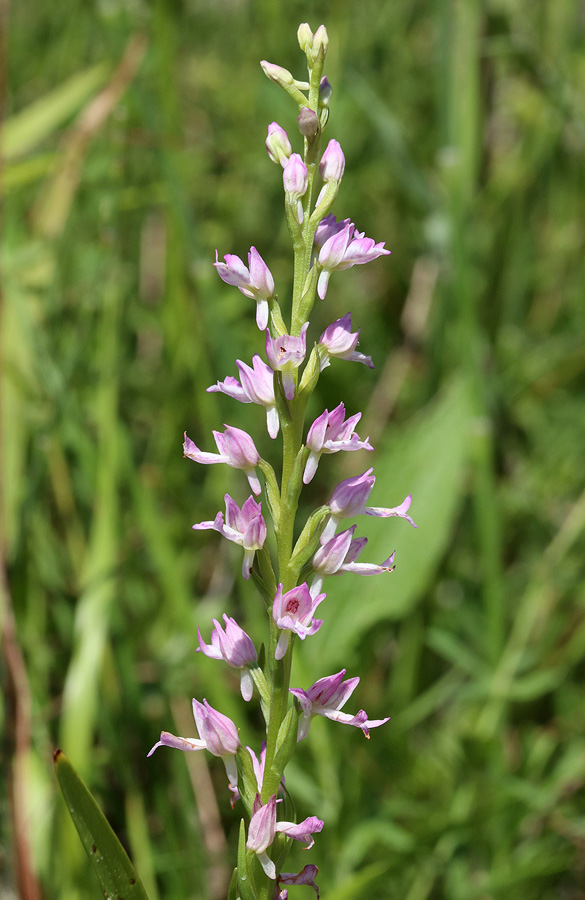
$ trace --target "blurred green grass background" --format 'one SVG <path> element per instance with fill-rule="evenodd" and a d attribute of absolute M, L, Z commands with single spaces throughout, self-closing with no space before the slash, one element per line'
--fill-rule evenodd
<path fill-rule="evenodd" d="M 240 501 L 248 494 L 240 472 L 195 466 L 181 457 L 183 431 L 211 450 L 211 430 L 226 422 L 263 434 L 263 411 L 203 391 L 261 348 L 250 302 L 222 283 L 213 270 L 214 251 L 244 255 L 254 243 L 273 270 L 282 302 L 290 286 L 290 251 L 283 214 L 281 177 L 263 150 L 267 123 L 276 120 L 295 135 L 294 109 L 257 65 L 263 57 L 304 75 L 295 32 L 300 21 L 327 25 L 331 41 L 326 71 L 334 89 L 327 136 L 341 141 L 348 167 L 334 211 L 392 249 L 392 257 L 332 277 L 328 298 L 316 308 L 310 338 L 349 310 L 376 371 L 341 363 L 323 373 L 312 412 L 344 401 L 349 412 L 365 411 L 360 433 L 375 442 L 376 505 L 396 505 L 412 490 L 416 532 L 401 522 L 359 522 L 371 541 L 364 555 L 378 563 L 396 548 L 398 569 L 388 578 L 331 578 L 322 631 L 299 649 L 293 681 L 301 687 L 343 666 L 363 678 L 354 701 L 373 717 L 393 716 L 367 743 L 357 731 L 316 721 L 287 778 L 300 815 L 319 814 L 327 823 L 309 857 L 294 849 L 290 868 L 316 862 L 323 900 L 577 900 L 585 895 L 585 590 L 583 585 L 585 413 L 585 14 L 579 0 L 424 0 L 308 2 L 264 0 L 95 0 L 85 3 L 25 2 L 0 9 L 8 48 L 3 64 L 8 87 L 1 141 L 3 210 L 1 343 L 2 629 L 0 895 L 71 900 L 99 895 L 52 776 L 51 750 L 60 745 L 89 784 L 128 849 L 153 900 L 222 900 L 234 858 L 238 816 L 230 811 L 221 762 L 168 751 L 144 758 L 161 729 L 194 735 L 189 699 L 203 696 L 240 724 L 245 741 L 259 743 L 259 713 L 242 709 L 233 675 L 194 653 L 198 625 L 207 639 L 212 616 L 227 611 L 258 636 L 264 617 L 254 589 L 239 579 L 240 554 L 216 535 L 192 534 L 191 523 L 214 517 L 227 490 Z M 325 459 L 305 501 L 305 512 L 324 500 L 334 482 L 371 465 L 370 455 Z M 275 446 L 260 436 L 258 447 L 274 461 Z"/>

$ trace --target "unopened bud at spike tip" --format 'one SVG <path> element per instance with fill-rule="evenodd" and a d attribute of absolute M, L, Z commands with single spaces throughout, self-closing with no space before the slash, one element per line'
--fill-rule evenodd
<path fill-rule="evenodd" d="M 300 48 L 305 53 L 313 48 L 312 47 L 314 36 L 312 31 L 308 23 L 301 23 L 297 32 L 297 36 Z"/>
<path fill-rule="evenodd" d="M 320 25 L 313 37 L 312 50 L 313 57 L 316 59 L 321 52 L 324 57 L 327 52 L 329 41 L 327 29 L 324 25 Z"/>

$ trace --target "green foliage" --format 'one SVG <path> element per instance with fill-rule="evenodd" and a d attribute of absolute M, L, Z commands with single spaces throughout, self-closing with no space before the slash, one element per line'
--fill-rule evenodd
<path fill-rule="evenodd" d="M 484 900 L 575 900 L 583 895 L 585 714 L 583 702 L 585 498 L 583 472 L 585 356 L 583 25 L 580 4 L 465 0 L 211 3 L 157 2 L 11 5 L 8 116 L 3 129 L 4 167 L 1 441 L 2 543 L 10 590 L 0 589 L 5 658 L 0 716 L 4 738 L 0 797 L 19 797 L 12 827 L 1 825 L 0 844 L 14 848 L 13 882 L 26 864 L 49 900 L 86 898 L 91 875 L 52 778 L 50 749 L 62 745 L 123 840 L 152 900 L 224 900 L 238 848 L 238 812 L 229 808 L 222 764 L 201 754 L 147 753 L 163 727 L 192 736 L 191 697 L 203 698 L 241 724 L 243 742 L 258 749 L 256 700 L 243 713 L 235 677 L 213 660 L 195 658 L 196 632 L 227 611 L 251 631 L 266 613 L 253 588 L 239 580 L 240 555 L 213 533 L 194 535 L 189 525 L 215 514 L 227 489 L 239 502 L 247 496 L 241 473 L 181 459 L 184 430 L 206 449 L 223 421 L 264 435 L 264 411 L 203 390 L 258 350 L 253 304 L 216 278 L 213 252 L 245 254 L 253 243 L 272 268 L 283 308 L 291 288 L 280 173 L 265 157 L 266 124 L 276 120 L 294 136 L 288 105 L 259 69 L 263 57 L 303 71 L 294 37 L 299 21 L 325 22 L 331 35 L 327 72 L 334 89 L 327 135 L 339 139 L 348 163 L 334 211 L 391 248 L 392 258 L 332 275 L 327 300 L 314 306 L 309 343 L 348 309 L 376 371 L 343 362 L 324 371 L 310 405 L 315 415 L 344 401 L 349 413 L 365 410 L 359 434 L 369 434 L 377 452 L 322 459 L 317 476 L 300 497 L 307 514 L 326 500 L 334 482 L 375 464 L 374 505 L 396 505 L 412 490 L 416 531 L 401 521 L 360 520 L 358 532 L 371 538 L 363 557 L 380 562 L 395 548 L 397 570 L 384 578 L 330 578 L 322 631 L 299 647 L 291 682 L 301 688 L 343 666 L 363 678 L 352 699 L 372 717 L 393 716 L 366 744 L 359 731 L 316 719 L 286 779 L 300 817 L 316 813 L 326 821 L 313 852 L 323 900 Z M 106 116 L 87 119 L 99 91 L 105 92 Z M 129 41 L 138 32 L 149 38 L 145 53 Z M 306 861 L 295 847 L 289 867 L 297 872 Z M 268 436 L 257 447 L 274 464 Z M 26 674 L 12 652 L 21 646 Z M 122 93 L 107 93 L 117 76 Z M 27 822 L 28 847 L 17 826 Z"/>
<path fill-rule="evenodd" d="M 148 900 L 148 896 L 124 849 L 115 835 L 92 795 L 62 752 L 58 749 L 54 755 L 55 772 L 65 801 L 102 891 L 105 898 L 122 897 L 131 900 Z"/>

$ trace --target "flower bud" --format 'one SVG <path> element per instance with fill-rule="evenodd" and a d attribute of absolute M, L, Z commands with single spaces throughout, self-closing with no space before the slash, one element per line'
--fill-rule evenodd
<path fill-rule="evenodd" d="M 309 87 L 309 83 L 296 80 L 290 71 L 285 68 L 269 62 L 263 59 L 260 64 L 266 76 L 271 80 L 283 87 L 288 88 L 296 88 L 300 90 L 307 90 Z"/>
<path fill-rule="evenodd" d="M 285 166 L 292 152 L 292 148 L 287 134 L 285 130 L 275 122 L 271 122 L 268 126 L 268 135 L 265 144 L 269 157 L 275 163 Z"/>
<path fill-rule="evenodd" d="M 335 139 L 331 139 L 321 159 L 319 166 L 320 175 L 324 182 L 332 182 L 339 184 L 343 176 L 345 164 L 345 158 L 339 143 Z"/>
<path fill-rule="evenodd" d="M 300 133 L 305 137 L 310 138 L 315 136 L 319 129 L 319 120 L 315 112 L 307 107 L 303 107 L 297 119 Z"/>
<path fill-rule="evenodd" d="M 333 90 L 331 85 L 325 75 L 321 79 L 319 89 L 319 107 L 328 107 L 329 103 Z"/>
<path fill-rule="evenodd" d="M 312 48 L 312 55 L 315 60 L 320 55 L 325 56 L 327 52 L 329 41 L 327 30 L 324 25 L 320 25 L 313 37 Z"/>
<path fill-rule="evenodd" d="M 317 347 L 313 347 L 312 351 L 307 364 L 303 372 L 299 387 L 299 394 L 306 392 L 312 393 L 317 383 L 320 372 L 320 355 Z"/>
<path fill-rule="evenodd" d="M 300 225 L 303 220 L 303 210 L 300 198 L 306 193 L 308 186 L 308 171 L 300 155 L 293 153 L 284 168 L 283 173 L 283 182 L 287 200 L 291 205 L 296 218 Z"/>
<path fill-rule="evenodd" d="M 283 181 L 285 192 L 295 199 L 297 199 L 305 194 L 308 186 L 308 172 L 307 168 L 299 154 L 293 153 L 284 168 L 283 175 Z"/>
<path fill-rule="evenodd" d="M 266 76 L 271 80 L 278 84 L 283 84 L 294 85 L 294 78 L 291 72 L 283 67 L 267 62 L 269 61 L 262 60 L 260 64 Z"/>
<path fill-rule="evenodd" d="M 313 48 L 312 47 L 314 36 L 312 31 L 308 23 L 302 23 L 298 29 L 297 36 L 300 48 L 305 53 Z"/>

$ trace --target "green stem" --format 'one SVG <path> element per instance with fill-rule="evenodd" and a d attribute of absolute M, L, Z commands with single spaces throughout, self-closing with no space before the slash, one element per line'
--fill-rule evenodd
<path fill-rule="evenodd" d="M 298 396 L 298 386 L 295 398 L 287 404 L 286 415 L 280 415 L 283 444 L 283 460 L 278 509 L 278 526 L 276 530 L 278 565 L 278 578 L 284 594 L 297 585 L 298 567 L 291 564 L 295 521 L 302 481 L 302 461 L 299 456 L 302 446 L 306 407 L 310 390 Z M 293 215 L 293 210 L 286 205 L 287 220 L 293 243 L 294 257 L 294 276 L 290 335 L 298 336 L 313 304 L 316 288 L 316 278 L 308 279 L 312 258 L 314 234 L 318 223 L 311 219 L 313 185 L 320 157 L 320 131 L 312 141 L 305 141 L 304 161 L 308 171 L 308 186 L 303 203 L 303 222 L 301 228 Z M 274 658 L 281 631 L 275 624 L 270 610 L 270 633 L 266 670 L 270 695 L 270 704 L 267 727 L 266 758 L 261 795 L 262 804 L 266 804 L 272 795 L 278 792 L 282 773 L 274 763 L 280 730 L 289 706 L 289 690 L 294 638 L 291 633 L 287 650 L 281 661 Z M 323 66 L 323 55 L 315 63 L 312 71 L 308 106 L 318 114 L 319 88 Z"/>

